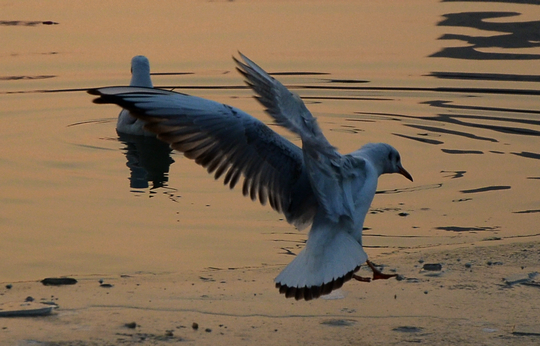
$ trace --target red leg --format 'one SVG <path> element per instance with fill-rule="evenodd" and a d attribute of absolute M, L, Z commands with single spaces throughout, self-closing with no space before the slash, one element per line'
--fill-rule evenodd
<path fill-rule="evenodd" d="M 383 279 L 387 279 L 398 276 L 396 275 L 398 274 L 385 274 L 376 268 L 372 262 L 368 260 L 366 262 L 373 272 L 373 280 Z"/>

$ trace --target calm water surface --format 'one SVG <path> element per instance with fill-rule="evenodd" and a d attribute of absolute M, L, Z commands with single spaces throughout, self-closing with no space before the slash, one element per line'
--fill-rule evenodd
<path fill-rule="evenodd" d="M 119 138 L 114 129 L 119 108 L 94 105 L 84 89 L 101 86 L 128 84 L 130 57 L 141 53 L 151 60 L 154 84 L 233 105 L 270 122 L 241 80 L 230 57 L 240 50 L 302 96 L 332 143 L 345 153 L 371 141 L 385 141 L 397 147 L 415 183 L 396 175 L 382 177 L 366 226 L 365 242 L 369 255 L 456 243 L 470 245 L 488 239 L 523 237 L 539 239 L 540 191 L 540 9 L 537 5 L 497 2 L 413 0 L 406 1 L 117 1 L 108 3 L 72 1 L 68 9 L 62 1 L 34 1 L 16 2 L 0 1 L 0 119 L 3 123 L 0 150 L 1 191 L 0 202 L 0 281 L 33 280 L 49 276 L 197 270 L 208 267 L 244 267 L 285 264 L 303 246 L 307 233 L 296 231 L 268 207 L 261 207 L 215 181 L 205 171 L 176 152 L 171 154 L 158 143 L 144 142 L 135 138 Z M 273 127 L 300 145 L 296 137 Z"/>

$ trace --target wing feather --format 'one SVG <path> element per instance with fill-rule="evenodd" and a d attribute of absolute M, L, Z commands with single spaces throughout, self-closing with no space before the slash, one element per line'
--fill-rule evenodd
<path fill-rule="evenodd" d="M 350 192 L 344 193 L 337 193 L 343 191 L 348 179 L 363 181 L 353 176 L 356 168 L 352 168 L 350 161 L 354 161 L 354 165 L 361 166 L 364 162 L 360 159 L 342 156 L 327 140 L 319 127 L 316 119 L 309 111 L 299 96 L 289 90 L 281 83 L 269 75 L 255 63 L 240 53 L 243 63 L 236 58 L 237 69 L 245 78 L 247 83 L 257 94 L 256 99 L 266 108 L 266 112 L 275 119 L 278 124 L 299 135 L 302 139 L 304 163 L 306 170 L 320 207 L 324 209 L 331 220 L 337 222 L 341 216 L 354 217 L 354 201 L 350 198 Z"/>
<path fill-rule="evenodd" d="M 157 89 L 122 87 L 91 89 L 89 93 L 100 96 L 93 102 L 100 103 L 114 103 L 128 110 L 136 117 L 146 122 L 146 129 L 157 134 L 158 138 L 170 144 L 173 149 L 183 152 L 186 156 L 207 169 L 217 179 L 224 176 L 224 183 L 234 188 L 242 175 L 244 179 L 242 193 L 263 204 L 269 201 L 272 208 L 285 214 L 288 221 L 301 229 L 311 223 L 316 212 L 318 204 L 307 178 L 301 149 L 273 131 L 259 120 L 238 109 L 212 101 L 179 93 Z"/>

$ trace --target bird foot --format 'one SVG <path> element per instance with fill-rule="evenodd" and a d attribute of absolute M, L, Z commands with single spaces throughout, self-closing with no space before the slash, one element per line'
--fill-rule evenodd
<path fill-rule="evenodd" d="M 373 272 L 373 276 L 372 278 L 359 276 L 360 275 L 353 274 L 353 278 L 357 280 L 357 281 L 366 282 L 371 282 L 371 280 L 387 279 L 398 276 L 396 275 L 398 274 L 385 274 L 383 273 L 377 268 L 375 266 L 371 261 L 366 261 L 367 265 L 371 268 Z"/>
<path fill-rule="evenodd" d="M 366 262 L 373 272 L 373 280 L 386 279 L 387 279 L 398 276 L 396 275 L 398 274 L 385 274 L 378 270 L 372 262 L 368 260 Z"/>

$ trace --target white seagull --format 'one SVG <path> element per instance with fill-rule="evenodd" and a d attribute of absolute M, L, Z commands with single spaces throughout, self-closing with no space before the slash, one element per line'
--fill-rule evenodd
<path fill-rule="evenodd" d="M 371 281 L 354 274 L 366 261 L 373 271 L 373 279 L 386 279 L 395 275 L 382 274 L 369 260 L 362 246 L 362 232 L 364 220 L 376 191 L 378 177 L 385 173 L 399 173 L 412 181 L 411 175 L 403 168 L 398 151 L 386 143 L 370 143 L 349 154 L 341 155 L 326 139 L 313 116 L 298 95 L 290 91 L 252 61 L 240 53 L 242 62 L 233 57 L 248 85 L 258 94 L 257 99 L 266 108 L 266 112 L 280 125 L 300 136 L 302 143 L 301 148 L 279 135 L 257 119 L 239 109 L 206 99 L 165 90 L 133 87 L 107 87 L 88 90 L 90 94 L 99 96 L 94 103 L 114 103 L 128 110 L 136 117 L 146 122 L 145 128 L 203 167 L 217 179 L 224 176 L 224 183 L 232 189 L 243 175 L 243 194 L 259 200 L 261 204 L 269 203 L 273 209 L 284 214 L 288 222 L 301 229 L 311 224 L 306 246 L 275 279 L 276 287 L 289 298 L 310 300 L 330 293 L 352 278 L 362 281 Z"/>
<path fill-rule="evenodd" d="M 153 88 L 153 84 L 150 75 L 150 66 L 149 61 L 145 56 L 137 55 L 132 58 L 131 63 L 131 70 L 132 78 L 131 76 L 130 86 L 137 87 Z M 122 109 L 118 117 L 116 128 L 117 131 L 124 134 L 154 136 L 154 134 L 143 129 L 145 122 L 139 119 L 138 119 L 130 114 L 129 110 Z"/>

